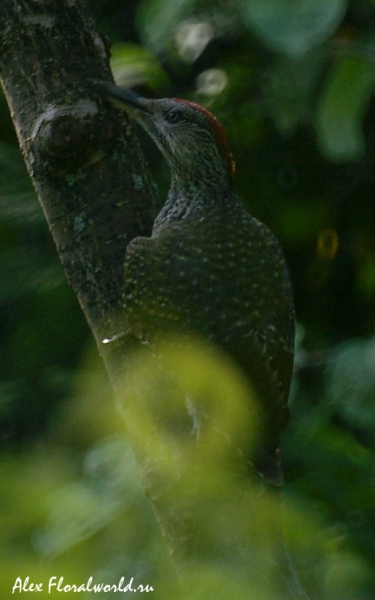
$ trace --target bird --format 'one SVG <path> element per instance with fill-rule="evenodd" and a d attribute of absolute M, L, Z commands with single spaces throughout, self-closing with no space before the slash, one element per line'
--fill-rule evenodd
<path fill-rule="evenodd" d="M 95 86 L 117 107 L 127 112 L 150 136 L 163 155 L 171 170 L 171 184 L 165 203 L 156 217 L 150 237 L 136 237 L 128 244 L 125 257 L 125 311 L 133 333 L 144 340 L 153 341 L 165 332 L 195 332 L 229 355 L 253 387 L 260 405 L 263 422 L 261 441 L 254 460 L 257 473 L 278 486 L 282 481 L 279 454 L 280 436 L 288 420 L 288 398 L 293 368 L 295 317 L 292 285 L 288 268 L 281 245 L 269 228 L 249 213 L 238 198 L 234 184 L 235 165 L 224 128 L 218 119 L 206 108 L 192 101 L 176 98 L 150 99 L 106 81 L 99 81 Z"/>

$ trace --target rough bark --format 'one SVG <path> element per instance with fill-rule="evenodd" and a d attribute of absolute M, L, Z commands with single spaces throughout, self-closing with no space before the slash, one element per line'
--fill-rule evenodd
<path fill-rule="evenodd" d="M 100 98 L 90 83 L 90 79 L 110 78 L 107 43 L 96 30 L 83 0 L 0 0 L 0 77 L 9 105 L 27 167 L 36 189 L 68 280 L 75 291 L 92 330 L 113 383 L 119 390 L 123 367 L 123 358 L 136 343 L 132 335 L 128 334 L 123 305 L 123 262 L 126 246 L 134 236 L 150 234 L 158 202 L 130 123 L 125 115 Z M 162 528 L 175 555 L 180 556 L 180 565 L 205 560 L 249 580 L 266 564 L 273 563 L 261 539 L 262 533 L 256 522 L 264 501 L 256 496 L 251 486 L 239 484 L 243 473 L 241 464 L 237 474 L 232 472 L 226 489 L 214 486 L 205 499 L 200 495 L 201 485 L 177 468 L 177 477 L 163 482 L 161 492 L 153 481 L 154 472 L 149 479 L 148 491 Z M 277 548 L 282 565 L 276 569 L 282 581 L 283 597 L 305 598 L 292 569 L 284 568 L 289 557 Z M 132 417 L 127 424 L 132 438 L 138 446 L 147 445 L 136 430 L 132 433 Z M 145 472 L 148 466 L 147 448 L 137 447 L 137 455 L 144 458 Z M 203 479 L 211 464 L 203 465 L 199 474 Z M 202 460 L 198 444 L 193 462 Z M 274 517 L 275 530 L 280 526 L 278 512 Z M 110 344 L 103 344 L 103 339 L 114 339 Z M 261 555 L 255 548 L 263 544 Z M 268 566 L 264 578 L 270 577 Z M 143 418 L 139 411 L 135 420 Z"/>
<path fill-rule="evenodd" d="M 0 7 L 0 77 L 9 105 L 25 161 L 56 244 L 68 281 L 75 291 L 91 327 L 110 374 L 114 380 L 121 364 L 121 356 L 132 338 L 122 335 L 106 346 L 102 342 L 126 331 L 123 306 L 123 262 L 126 245 L 134 236 L 150 234 L 156 211 L 155 189 L 147 173 L 138 145 L 126 116 L 102 101 L 92 90 L 89 78 L 110 78 L 107 43 L 96 30 L 84 3 L 79 1 L 2 0 Z"/>

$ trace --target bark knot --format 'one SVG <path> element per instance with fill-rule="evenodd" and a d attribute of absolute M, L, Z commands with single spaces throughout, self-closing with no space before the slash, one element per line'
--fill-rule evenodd
<path fill-rule="evenodd" d="M 99 138 L 97 134 L 99 114 L 99 107 L 92 99 L 80 99 L 75 103 L 58 106 L 49 106 L 38 118 L 33 127 L 30 140 L 33 146 L 33 151 L 46 156 L 52 161 L 63 160 L 68 167 L 72 159 L 80 159 L 78 166 L 82 166 L 96 154 L 99 146 Z"/>

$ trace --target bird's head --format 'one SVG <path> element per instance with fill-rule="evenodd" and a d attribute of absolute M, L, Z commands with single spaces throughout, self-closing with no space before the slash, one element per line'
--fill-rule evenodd
<path fill-rule="evenodd" d="M 209 111 L 196 103 L 175 98 L 151 99 L 144 98 L 133 92 L 106 82 L 96 82 L 96 87 L 100 88 L 116 106 L 128 112 L 146 131 L 153 139 L 165 157 L 174 175 L 178 177 L 185 177 L 195 175 L 202 178 L 225 178 L 231 183 L 235 166 L 229 147 L 225 131 L 219 120 Z"/>

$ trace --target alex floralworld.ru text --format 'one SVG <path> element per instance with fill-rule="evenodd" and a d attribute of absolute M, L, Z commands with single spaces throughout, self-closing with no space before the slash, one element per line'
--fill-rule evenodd
<path fill-rule="evenodd" d="M 152 586 L 146 585 L 145 586 L 141 585 L 135 586 L 133 582 L 133 577 L 125 586 L 125 577 L 121 578 L 118 584 L 103 584 L 105 583 L 92 584 L 93 579 L 91 576 L 86 583 L 78 585 L 76 584 L 64 584 L 64 577 L 57 578 L 55 575 L 49 578 L 48 587 L 48 593 L 55 592 L 92 592 L 96 593 L 103 592 L 150 592 L 154 591 Z M 40 592 L 44 591 L 43 587 L 43 583 L 38 583 L 30 582 L 30 578 L 26 577 L 23 581 L 21 577 L 18 577 L 15 582 L 12 589 L 12 594 L 19 592 Z"/>

